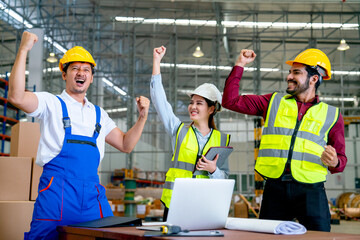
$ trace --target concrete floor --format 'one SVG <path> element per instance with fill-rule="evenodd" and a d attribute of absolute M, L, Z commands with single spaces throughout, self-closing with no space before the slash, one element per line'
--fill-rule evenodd
<path fill-rule="evenodd" d="M 360 221 L 353 221 L 355 220 L 349 221 L 345 220 L 341 220 L 340 223 L 341 224 L 331 224 L 331 232 L 341 233 L 358 234 L 360 235 Z"/>

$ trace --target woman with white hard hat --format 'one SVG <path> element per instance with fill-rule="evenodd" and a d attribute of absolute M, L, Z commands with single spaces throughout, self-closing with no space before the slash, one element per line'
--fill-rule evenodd
<path fill-rule="evenodd" d="M 194 90 L 187 93 L 191 99 L 188 108 L 189 115 L 192 122 L 188 127 L 175 115 L 171 106 L 168 102 L 166 96 L 162 83 L 160 68 L 160 63 L 166 51 L 166 47 L 162 46 L 153 50 L 153 72 L 150 85 L 151 99 L 160 118 L 164 125 L 166 132 L 170 135 L 172 144 L 173 154 L 170 167 L 166 174 L 166 178 L 161 199 L 165 206 L 164 219 L 166 222 L 167 213 L 170 203 L 174 182 L 176 178 L 228 178 L 228 163 L 226 160 L 222 166 L 217 166 L 218 155 L 213 159 L 206 159 L 205 154 L 210 147 L 224 146 L 228 146 L 230 141 L 230 135 L 222 133 L 217 130 L 214 121 L 214 115 L 221 110 L 221 103 L 222 97 L 220 92 L 213 84 L 205 83 L 199 86 Z"/>

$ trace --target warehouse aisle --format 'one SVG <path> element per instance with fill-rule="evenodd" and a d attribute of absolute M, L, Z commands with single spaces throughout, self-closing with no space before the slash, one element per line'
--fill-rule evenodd
<path fill-rule="evenodd" d="M 356 234 L 360 234 L 360 221 L 353 221 L 341 220 L 339 225 L 333 224 L 331 226 L 331 232 L 342 233 Z"/>

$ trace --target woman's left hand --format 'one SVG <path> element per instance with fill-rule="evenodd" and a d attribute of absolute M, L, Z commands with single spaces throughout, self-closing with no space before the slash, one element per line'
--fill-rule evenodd
<path fill-rule="evenodd" d="M 200 158 L 196 166 L 197 171 L 198 170 L 207 171 L 212 174 L 213 173 L 214 173 L 217 167 L 216 164 L 219 156 L 218 153 L 214 159 L 215 160 L 209 160 L 203 155 L 202 154 L 202 158 Z"/>

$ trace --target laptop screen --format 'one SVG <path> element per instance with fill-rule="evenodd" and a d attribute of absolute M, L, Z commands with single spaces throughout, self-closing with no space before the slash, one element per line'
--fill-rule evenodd
<path fill-rule="evenodd" d="M 228 215 L 235 182 L 233 179 L 207 179 L 185 178 L 176 178 L 174 186 L 167 220 L 167 224 L 178 225 L 184 230 L 220 229 L 224 228 Z"/>

